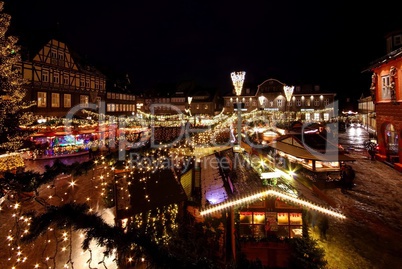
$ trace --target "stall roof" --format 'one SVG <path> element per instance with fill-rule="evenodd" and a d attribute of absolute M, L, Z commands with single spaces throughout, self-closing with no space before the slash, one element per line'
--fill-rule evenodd
<path fill-rule="evenodd" d="M 318 134 L 304 134 L 302 140 L 300 134 L 288 134 L 278 138 L 274 141 L 269 144 L 270 147 L 298 158 L 310 160 L 325 161 L 329 162 L 342 161 L 346 162 L 355 161 L 355 159 L 347 155 L 341 150 L 338 149 L 337 145 L 332 145 L 329 150 L 325 151 L 325 143 L 332 144 L 322 136 Z"/>

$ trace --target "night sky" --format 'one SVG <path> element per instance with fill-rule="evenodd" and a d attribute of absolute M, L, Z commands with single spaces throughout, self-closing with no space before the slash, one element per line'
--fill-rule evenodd
<path fill-rule="evenodd" d="M 287 84 L 320 84 L 323 90 L 337 92 L 339 97 L 350 95 L 358 99 L 362 93 L 368 94 L 369 76 L 361 73 L 370 63 L 385 54 L 385 32 L 401 28 L 402 22 L 392 17 L 397 8 L 388 1 L 385 6 L 390 10 L 383 12 L 377 5 L 351 6 L 351 1 L 278 1 L 259 0 L 241 1 L 196 1 L 192 0 L 182 1 L 74 1 L 41 1 L 5 0 L 5 11 L 12 16 L 12 25 L 9 33 L 20 37 L 21 41 L 28 43 L 58 29 L 69 46 L 96 65 L 119 72 L 129 74 L 135 88 L 148 89 L 159 83 L 175 83 L 186 80 L 194 80 L 199 85 L 215 87 L 223 92 L 232 91 L 230 71 L 247 71 L 245 84 L 257 85 L 269 78 L 276 78 Z"/>

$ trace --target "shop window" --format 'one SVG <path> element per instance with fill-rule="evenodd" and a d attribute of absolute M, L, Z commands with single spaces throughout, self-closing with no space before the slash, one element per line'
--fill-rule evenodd
<path fill-rule="evenodd" d="M 245 237 L 256 238 L 256 239 L 265 237 L 266 236 L 265 231 L 265 212 L 240 212 L 240 235 L 241 237 Z"/>
<path fill-rule="evenodd" d="M 291 237 L 289 238 L 298 237 L 302 237 L 302 213 L 295 213 L 293 212 L 289 213 L 281 212 L 277 214 L 278 223 L 278 227 L 277 236 L 282 237 Z"/>
<path fill-rule="evenodd" d="M 278 213 L 277 215 L 278 221 L 278 225 L 288 225 L 289 221 L 288 213 Z"/>

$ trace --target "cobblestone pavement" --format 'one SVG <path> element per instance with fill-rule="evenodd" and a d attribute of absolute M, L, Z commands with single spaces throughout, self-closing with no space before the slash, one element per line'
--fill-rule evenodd
<path fill-rule="evenodd" d="M 327 240 L 321 238 L 317 227 L 309 229 L 310 235 L 317 239 L 320 246 L 326 250 L 326 258 L 330 269 L 387 269 L 402 268 L 402 223 L 401 219 L 402 213 L 402 174 L 386 164 L 378 161 L 372 161 L 360 150 L 361 146 L 355 143 L 358 139 L 354 137 L 348 138 L 342 137 L 342 143 L 354 145 L 357 150 L 349 154 L 357 160 L 350 164 L 356 172 L 355 186 L 345 194 L 338 188 L 325 189 L 322 191 L 335 202 L 337 208 L 346 215 L 347 220 L 330 219 L 329 229 L 327 233 Z M 345 136 L 354 136 L 355 132 Z M 366 136 L 363 131 L 362 136 Z"/>

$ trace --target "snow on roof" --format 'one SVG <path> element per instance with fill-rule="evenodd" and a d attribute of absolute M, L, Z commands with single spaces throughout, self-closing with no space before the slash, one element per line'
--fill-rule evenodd
<path fill-rule="evenodd" d="M 228 196 L 227 192 L 225 188 L 223 179 L 220 173 L 219 165 L 218 160 L 215 154 L 212 154 L 201 158 L 201 185 L 202 195 L 201 200 L 202 208 L 209 204 L 218 204 L 226 200 L 227 200 Z"/>

